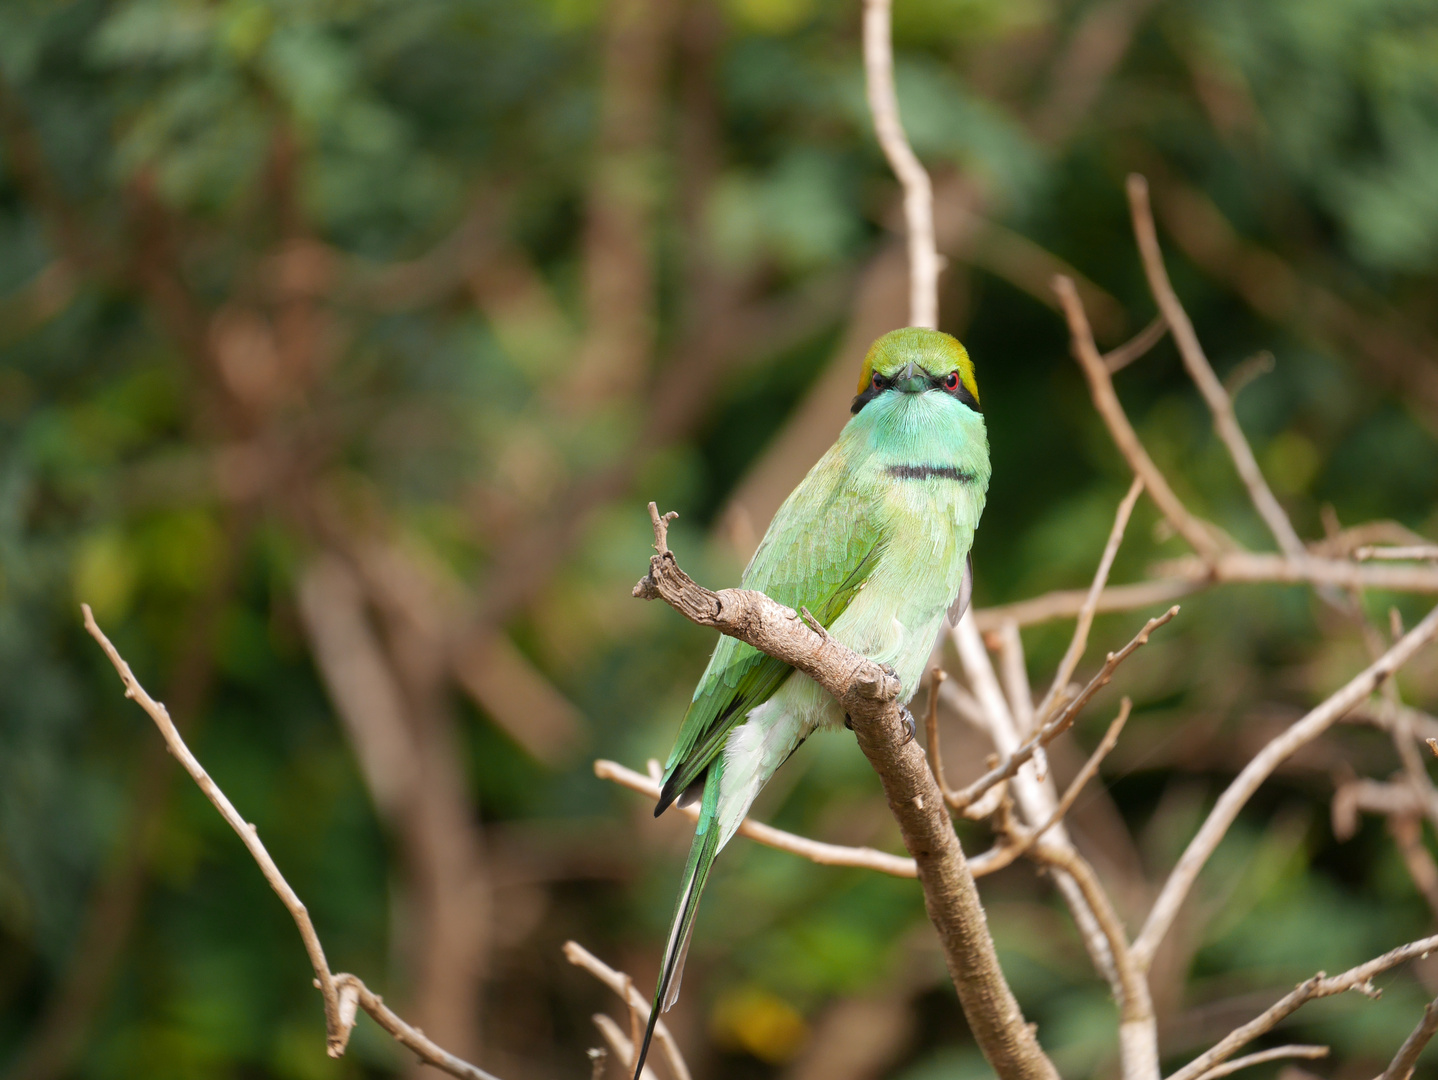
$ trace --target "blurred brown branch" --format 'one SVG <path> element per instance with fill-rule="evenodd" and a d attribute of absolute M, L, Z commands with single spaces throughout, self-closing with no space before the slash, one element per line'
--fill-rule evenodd
<path fill-rule="evenodd" d="M 902 186 L 909 270 L 909 325 L 932 328 L 938 327 L 938 278 L 941 267 L 935 244 L 933 188 L 928 174 L 914 153 L 902 125 L 894 82 L 891 30 L 892 0 L 864 0 L 863 45 L 867 99 L 876 135 L 890 166 Z"/>

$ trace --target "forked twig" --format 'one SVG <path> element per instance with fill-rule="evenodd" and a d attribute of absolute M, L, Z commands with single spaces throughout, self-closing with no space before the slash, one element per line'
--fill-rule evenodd
<path fill-rule="evenodd" d="M 1081 710 L 1098 691 L 1111 680 L 1114 670 L 1129 656 L 1148 641 L 1153 631 L 1170 621 L 1180 610 L 1175 605 L 1162 615 L 1149 620 L 1136 636 L 1121 649 L 1108 655 L 1103 666 L 1072 702 L 1003 761 L 957 793 L 955 808 L 960 809 L 968 805 L 990 787 L 1017 774 L 1020 768 L 1034 756 L 1035 751 L 1051 742 L 1070 727 Z"/>
<path fill-rule="evenodd" d="M 1327 977 L 1321 972 L 1302 983 L 1257 1017 L 1233 1031 L 1213 1047 L 1170 1076 L 1167 1080 L 1195 1080 L 1208 1074 L 1213 1067 L 1228 1059 L 1237 1049 L 1273 1028 L 1307 1002 L 1353 990 L 1376 996 L 1370 981 L 1374 976 L 1438 948 L 1438 935 L 1407 944 L 1333 977 Z"/>
<path fill-rule="evenodd" d="M 1071 641 L 1060 663 L 1049 690 L 1035 712 L 1036 721 L 1040 724 L 1045 723 L 1060 704 L 1060 695 L 1067 686 L 1087 646 L 1088 638 L 1100 596 L 1103 590 L 1135 505 L 1143 489 L 1143 480 L 1136 475 L 1118 509 L 1086 599 L 1080 611 Z"/>
<path fill-rule="evenodd" d="M 1096 408 L 1108 428 L 1110 435 L 1136 475 L 1142 479 L 1152 498 L 1174 529 L 1204 560 L 1211 561 L 1224 549 L 1207 524 L 1191 513 L 1177 496 L 1147 452 L 1125 413 L 1114 389 L 1110 373 L 1097 349 L 1087 317 L 1072 280 L 1064 276 L 1056 276 L 1053 285 L 1069 325 L 1072 351 L 1085 376 Z"/>
<path fill-rule="evenodd" d="M 1146 970 L 1201 870 L 1251 796 L 1284 759 L 1322 733 L 1384 682 L 1438 634 L 1438 607 L 1433 608 L 1427 616 L 1385 654 L 1263 748 L 1225 790 L 1169 875 L 1133 947 L 1137 962 Z"/>
<path fill-rule="evenodd" d="M 1226 447 L 1257 511 L 1264 520 L 1282 552 L 1291 558 L 1307 556 L 1306 548 L 1265 480 L 1236 417 L 1231 398 L 1212 369 L 1190 321 L 1169 280 L 1160 249 L 1149 203 L 1147 181 L 1139 174 L 1130 174 L 1127 183 L 1133 226 L 1150 290 L 1172 332 L 1185 366 L 1212 413 L 1215 427 Z"/>
<path fill-rule="evenodd" d="M 125 696 L 136 702 L 153 719 L 171 752 L 243 842 L 269 884 L 294 919 L 311 962 L 324 1001 L 328 1052 L 331 1057 L 343 1056 L 360 1007 L 396 1039 L 428 1063 L 462 1080 L 497 1080 L 491 1074 L 449 1053 L 392 1011 L 353 974 L 331 972 L 320 941 L 304 904 L 278 869 L 252 823 L 247 823 L 185 744 L 163 704 L 150 697 L 112 643 L 99 628 L 88 604 L 81 604 L 86 629 L 104 651 L 125 685 Z"/>
<path fill-rule="evenodd" d="M 650 1005 L 638 992 L 631 977 L 608 966 L 577 942 L 570 940 L 563 947 L 564 955 L 570 963 L 587 971 L 619 995 L 629 1010 L 631 1017 L 637 1018 L 640 1024 L 647 1022 L 651 1010 Z M 662 1019 L 656 1024 L 655 1038 L 663 1050 L 674 1080 L 692 1080 L 691 1074 L 671 1031 Z M 631 1035 L 630 1050 L 626 1051 L 615 1045 L 615 1051 L 632 1066 L 632 1050 L 633 1040 Z"/>

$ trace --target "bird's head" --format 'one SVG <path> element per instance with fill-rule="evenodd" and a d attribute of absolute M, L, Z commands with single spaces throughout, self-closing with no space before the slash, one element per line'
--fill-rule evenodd
<path fill-rule="evenodd" d="M 878 396 L 888 393 L 915 393 L 938 391 L 954 397 L 976 413 L 980 411 L 979 396 L 972 362 L 963 345 L 950 335 L 924 328 L 909 327 L 890 332 L 876 340 L 866 355 L 851 412 L 856 414 Z"/>

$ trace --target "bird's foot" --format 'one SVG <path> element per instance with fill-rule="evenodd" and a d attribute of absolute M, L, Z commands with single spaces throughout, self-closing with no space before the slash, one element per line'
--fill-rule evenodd
<path fill-rule="evenodd" d="M 901 745 L 906 745 L 916 739 L 917 735 L 917 731 L 916 720 L 910 711 L 904 706 L 900 706 L 900 713 L 907 732 L 905 740 Z"/>

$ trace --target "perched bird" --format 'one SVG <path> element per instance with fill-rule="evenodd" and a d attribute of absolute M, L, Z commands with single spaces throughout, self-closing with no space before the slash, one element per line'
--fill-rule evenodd
<path fill-rule="evenodd" d="M 949 334 L 909 327 L 878 338 L 866 355 L 849 420 L 836 441 L 782 504 L 742 577 L 742 587 L 757 590 L 796 610 L 804 606 L 840 643 L 894 670 L 901 684 L 900 704 L 912 698 L 947 614 L 956 621 L 967 604 L 971 583 L 970 548 L 991 477 L 988 444 L 972 362 L 963 346 Z M 670 931 L 652 1010 L 634 1072 L 638 1080 L 659 1015 L 675 1003 L 701 894 L 714 859 L 734 833 L 765 783 L 814 730 L 848 721 L 839 704 L 807 676 L 727 635 L 721 638 L 693 695 L 666 767 L 656 817 L 673 802 L 702 804 Z"/>

